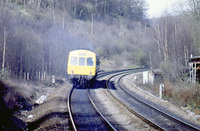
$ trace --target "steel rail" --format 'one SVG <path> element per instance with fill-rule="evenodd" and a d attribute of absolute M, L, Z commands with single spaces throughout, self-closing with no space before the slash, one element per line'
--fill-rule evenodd
<path fill-rule="evenodd" d="M 111 87 L 110 89 L 109 83 L 111 79 L 119 75 L 121 75 L 117 82 L 119 87 L 126 93 L 130 96 L 134 97 L 134 99 L 135 99 L 142 102 L 143 103 L 148 106 L 163 114 L 167 117 L 172 119 L 172 120 L 187 126 L 193 129 L 194 130 L 200 130 L 200 129 L 192 125 L 191 124 L 176 118 L 167 113 L 162 111 L 159 109 L 152 106 L 140 99 L 133 96 L 127 91 L 121 87 L 119 83 L 122 78 L 127 75 L 134 73 L 139 73 L 137 72 L 128 72 L 130 73 L 126 72 L 128 73 L 121 73 L 114 75 L 107 80 L 106 85 L 107 89 L 111 96 L 115 99 L 120 103 L 126 107 L 131 112 L 143 120 L 147 123 L 156 128 L 157 129 L 162 130 L 166 130 L 166 128 L 164 128 L 155 123 L 147 118 L 136 111 L 135 111 L 121 101 L 110 91 Z"/>
<path fill-rule="evenodd" d="M 70 120 L 73 128 L 73 130 L 77 131 L 78 130 L 76 126 L 75 121 L 74 122 L 71 106 L 71 99 L 72 93 L 74 89 L 74 87 L 73 87 L 70 92 L 68 96 L 68 108 Z M 143 68 L 142 68 L 139 68 L 135 69 L 129 69 L 114 71 L 100 73 L 100 75 L 96 78 L 100 78 L 104 76 L 117 73 L 119 74 L 126 73 L 131 71 L 140 70 L 148 70 Z M 100 115 L 107 124 L 112 130 L 117 131 L 114 127 L 103 115 L 99 110 L 95 104 L 94 103 L 94 102 L 91 97 L 89 90 L 89 87 L 88 90 L 88 96 L 90 101 L 95 109 Z"/>
<path fill-rule="evenodd" d="M 132 110 L 132 109 L 117 98 L 110 90 L 110 88 L 109 83 L 111 79 L 119 75 L 121 75 L 125 73 L 120 73 L 115 75 L 114 75 L 107 80 L 106 83 L 107 90 L 112 97 L 124 106 L 132 113 L 134 114 L 148 124 L 156 129 L 164 131 L 165 130 L 161 127 L 155 124 L 150 120 L 146 119 L 146 117 L 145 117 L 137 112 L 137 111 Z M 130 74 L 132 73 L 127 73 L 126 71 L 126 74 Z"/>
<path fill-rule="evenodd" d="M 132 73 L 127 73 L 129 74 L 125 74 L 120 77 L 117 82 L 119 87 L 126 93 L 130 96 L 135 97 L 133 98 L 139 101 L 145 105 L 148 106 L 153 109 L 163 114 L 174 121 L 178 121 L 177 122 L 187 126 L 193 129 L 194 130 L 200 130 L 200 128 L 196 127 L 189 123 L 178 118 L 173 116 L 168 113 L 163 111 L 158 108 L 156 108 L 156 107 L 149 104 L 141 99 L 138 98 L 129 93 L 129 92 L 120 85 L 120 80 L 125 76 L 130 74 Z M 162 128 L 165 130 L 167 129 Z"/>
<path fill-rule="evenodd" d="M 100 115 L 103 119 L 110 127 L 112 130 L 117 131 L 117 129 L 107 120 L 97 107 L 92 99 L 90 95 L 90 92 L 88 88 L 88 96 L 90 100 L 90 101 L 95 109 Z"/>
<path fill-rule="evenodd" d="M 77 130 L 73 117 L 71 109 L 71 96 L 74 89 L 75 88 L 72 88 L 68 96 L 68 109 L 71 123 L 74 131 L 78 131 Z"/>
<path fill-rule="evenodd" d="M 112 130 L 117 131 L 117 130 L 106 118 L 97 107 L 91 97 L 90 93 L 90 89 L 88 87 L 88 96 L 90 101 L 95 109 L 100 115 L 103 119 L 108 125 Z M 122 72 L 126 72 L 124 73 L 131 71 L 132 70 L 136 70 L 134 69 L 128 69 L 124 70 L 120 70 L 116 71 L 105 72 L 101 73 L 101 75 L 96 78 L 99 78 L 104 77 L 104 76 L 112 74 L 121 72 L 120 75 Z"/>
<path fill-rule="evenodd" d="M 71 99 L 72 93 L 74 89 L 74 87 L 73 87 L 70 92 L 68 96 L 68 103 L 67 101 L 68 107 L 69 115 L 73 130 L 76 131 L 77 131 L 77 128 L 75 122 L 73 118 L 73 116 L 71 108 Z M 91 97 L 89 95 L 89 98 L 92 104 L 96 110 L 100 115 L 103 119 L 111 128 L 112 129 L 115 131 L 117 130 L 108 122 L 108 120 L 106 120 L 106 119 L 102 114 L 101 112 L 100 114 L 100 112 L 95 105 L 93 101 L 91 101 Z M 134 70 L 132 69 L 127 69 L 129 70 L 124 70 L 114 71 L 99 73 L 102 75 L 97 78 L 99 78 L 109 74 L 111 74 L 123 71 Z"/>
<path fill-rule="evenodd" d="M 103 77 L 104 76 L 113 74 L 118 73 L 123 73 L 133 71 L 139 71 L 137 70 L 145 71 L 150 69 L 148 68 L 135 68 L 131 69 L 125 69 L 113 71 L 105 72 L 100 73 L 102 72 L 99 73 L 97 78 Z"/>

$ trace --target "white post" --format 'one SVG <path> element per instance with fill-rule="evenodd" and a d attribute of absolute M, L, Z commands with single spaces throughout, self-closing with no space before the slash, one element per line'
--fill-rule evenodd
<path fill-rule="evenodd" d="M 27 80 L 29 80 L 29 73 L 27 73 Z"/>
<path fill-rule="evenodd" d="M 41 72 L 41 80 L 43 81 L 44 80 L 43 77 L 43 72 Z"/>
<path fill-rule="evenodd" d="M 194 77 L 194 83 L 196 83 L 196 71 L 197 65 L 196 67 L 197 64 L 195 62 L 195 70 L 194 74 L 195 72 Z"/>
<path fill-rule="evenodd" d="M 44 80 L 46 80 L 46 72 L 44 70 Z"/>
<path fill-rule="evenodd" d="M 194 67 L 193 66 L 195 65 L 192 65 L 192 83 L 194 83 Z"/>
<path fill-rule="evenodd" d="M 52 79 L 52 83 L 55 84 L 55 76 L 53 74 Z"/>
<path fill-rule="evenodd" d="M 24 80 L 26 80 L 26 72 L 24 72 Z"/>
<path fill-rule="evenodd" d="M 162 99 L 162 94 L 164 91 L 164 84 L 160 84 L 159 92 L 160 96 L 160 99 Z"/>
<path fill-rule="evenodd" d="M 148 82 L 148 71 L 144 71 L 146 72 L 143 72 L 143 84 L 149 83 Z"/>
<path fill-rule="evenodd" d="M 39 80 L 41 80 L 40 77 L 40 70 L 38 76 L 39 76 Z"/>

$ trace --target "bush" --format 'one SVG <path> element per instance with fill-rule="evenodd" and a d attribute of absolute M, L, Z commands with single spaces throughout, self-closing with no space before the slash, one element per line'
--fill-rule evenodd
<path fill-rule="evenodd" d="M 31 99 L 36 97 L 34 93 L 35 93 L 36 90 L 38 90 L 38 87 L 33 86 L 25 84 L 25 83 L 14 82 L 13 80 L 8 80 L 8 78 L 6 82 L 4 82 L 0 81 L 0 88 L 1 92 L 0 97 L 6 107 L 13 111 L 24 109 L 26 110 L 30 110 L 34 102 Z"/>
<path fill-rule="evenodd" d="M 169 61 L 165 62 L 166 61 L 162 61 L 160 64 L 160 68 L 162 72 L 162 74 L 165 80 L 168 81 L 172 82 L 174 83 L 178 81 L 176 80 L 178 80 L 185 74 L 182 74 L 183 70 L 182 65 L 177 63 L 173 63 Z"/>
<path fill-rule="evenodd" d="M 0 69 L 0 78 L 5 78 L 3 79 L 11 77 L 11 70 L 8 68 L 3 68 L 5 69 Z"/>
<path fill-rule="evenodd" d="M 200 104 L 199 106 L 200 98 L 199 96 L 200 92 L 200 86 L 199 84 L 193 85 L 192 83 L 178 82 L 175 84 L 173 84 L 169 82 L 164 82 L 165 87 L 164 91 L 164 95 L 166 99 L 174 101 L 175 103 L 180 105 L 183 106 L 187 106 L 192 110 L 200 109 Z"/>

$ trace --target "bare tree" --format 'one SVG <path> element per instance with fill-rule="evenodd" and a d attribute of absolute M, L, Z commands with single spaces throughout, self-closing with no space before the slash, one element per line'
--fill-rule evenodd
<path fill-rule="evenodd" d="M 155 24 L 154 25 L 154 31 L 153 36 L 158 46 L 158 50 L 159 60 L 162 60 L 162 55 L 161 51 L 163 51 L 164 57 L 164 61 L 167 62 L 168 60 L 168 30 L 167 21 L 167 17 L 162 17 L 164 18 L 157 19 Z"/>
<path fill-rule="evenodd" d="M 191 47 L 188 48 L 191 49 L 191 53 L 194 55 L 199 55 L 200 49 L 200 30 L 199 32 L 200 28 L 200 0 L 185 0 L 183 1 L 179 1 L 177 9 L 181 11 L 178 12 L 181 13 L 183 15 L 184 19 L 181 19 L 187 23 L 187 28 L 188 26 L 191 30 L 191 33 L 190 33 L 192 37 L 193 40 L 191 44 Z"/>
<path fill-rule="evenodd" d="M 1 32 L 3 36 L 3 48 L 2 63 L 2 73 L 4 73 L 5 65 L 6 51 L 7 36 L 9 32 L 7 30 L 10 25 L 9 24 L 10 20 L 10 16 L 9 11 L 6 7 L 2 8 L 4 7 L 0 7 L 0 16 L 1 20 L 0 21 L 1 25 L 4 25 L 1 27 L 1 31 L 3 32 Z"/>

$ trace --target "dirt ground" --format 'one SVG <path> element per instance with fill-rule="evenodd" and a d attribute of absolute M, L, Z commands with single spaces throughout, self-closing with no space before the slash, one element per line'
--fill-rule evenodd
<path fill-rule="evenodd" d="M 20 130 L 34 130 L 38 131 L 45 130 L 70 130 L 67 103 L 69 91 L 71 90 L 72 86 L 69 82 L 65 81 L 58 81 L 58 83 L 54 84 L 50 84 L 50 82 L 46 82 L 34 85 L 34 82 L 31 82 L 31 84 L 23 84 L 24 89 L 22 88 L 18 88 L 18 90 L 12 91 L 13 96 L 15 93 L 15 96 L 21 92 L 21 93 L 22 94 L 17 97 L 10 98 L 7 103 L 13 103 L 13 99 L 18 99 L 19 96 L 25 99 L 25 95 L 27 95 L 31 99 L 30 103 L 32 104 L 31 109 L 28 110 L 24 109 L 18 110 L 11 113 L 10 113 L 12 117 L 11 117 L 7 115 L 8 119 L 11 119 L 4 123 L 11 123 L 12 123 L 16 121 L 17 123 L 13 124 L 13 129 L 9 126 L 12 126 L 12 125 L 6 124 L 4 127 L 4 124 L 1 126 L 2 130 L 14 130 L 12 129 Z M 20 104 L 15 100 L 15 104 L 9 104 L 11 105 L 15 105 L 12 107 L 17 107 L 15 106 Z M 6 102 L 5 97 L 10 94 L 6 92 L 5 91 L 4 102 Z M 13 88 L 8 85 L 8 89 L 6 90 L 13 90 Z M 19 84 L 18 86 L 22 87 L 23 86 Z M 31 89 L 26 90 L 28 89 L 27 88 L 33 88 Z M 0 123 L 3 123 L 1 120 Z M 9 110 L 13 110 L 15 109 L 11 109 Z M 20 106 L 23 107 L 23 105 Z M 25 90 L 24 92 L 22 91 Z"/>
<path fill-rule="evenodd" d="M 45 87 L 45 91 L 43 95 L 45 95 L 47 96 L 43 103 L 39 105 L 34 106 L 34 107 L 31 111 L 27 112 L 27 111 L 21 113 L 24 114 L 24 121 L 25 121 L 30 124 L 27 126 L 29 130 L 69 130 L 69 121 L 67 103 L 69 91 L 71 90 L 72 86 L 71 84 L 65 82 L 64 84 L 55 86 L 53 87 Z"/>

